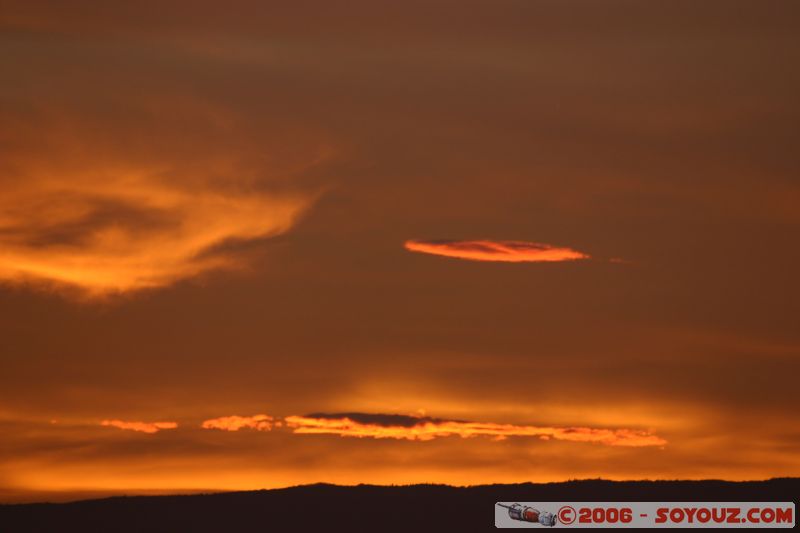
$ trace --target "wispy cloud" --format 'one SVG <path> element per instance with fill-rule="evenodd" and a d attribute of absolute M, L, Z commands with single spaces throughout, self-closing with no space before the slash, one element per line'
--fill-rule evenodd
<path fill-rule="evenodd" d="M 650 431 L 625 428 L 603 428 L 566 426 L 562 427 L 510 424 L 447 419 L 424 416 L 348 412 L 344 413 L 315 413 L 302 416 L 292 415 L 281 419 L 264 414 L 245 416 L 234 415 L 204 420 L 200 428 L 230 432 L 248 429 L 259 431 L 270 431 L 274 428 L 285 428 L 296 434 L 328 434 L 349 437 L 425 441 L 452 436 L 466 438 L 482 436 L 498 440 L 503 440 L 510 437 L 534 437 L 543 440 L 553 440 L 594 443 L 611 446 L 628 447 L 665 446 L 667 441 Z M 102 425 L 121 429 L 147 433 L 155 433 L 164 429 L 173 429 L 179 426 L 176 422 L 154 422 L 103 420 Z"/>
<path fill-rule="evenodd" d="M 522 241 L 464 240 L 407 240 L 404 247 L 410 251 L 476 261 L 517 262 L 555 262 L 587 259 L 590 255 L 565 247 L 558 247 L 546 244 Z"/>
<path fill-rule="evenodd" d="M 288 230 L 309 201 L 301 197 L 248 194 L 228 191 L 200 190 L 179 186 L 168 186 L 146 175 L 132 174 L 104 182 L 100 180 L 87 184 L 63 182 L 28 186 L 9 194 L 4 193 L 0 202 L 0 282 L 47 282 L 77 287 L 90 294 L 117 293 L 164 286 L 212 270 L 238 267 L 240 263 L 236 256 L 216 247 L 231 241 L 244 241 L 277 235 Z"/>
<path fill-rule="evenodd" d="M 380 415 L 353 413 L 318 414 L 285 417 L 286 424 L 297 434 L 332 434 L 347 437 L 364 437 L 380 439 L 400 439 L 425 441 L 454 435 L 462 437 L 487 436 L 500 440 L 510 437 L 537 437 L 544 440 L 552 439 L 566 441 L 595 443 L 611 446 L 640 447 L 665 445 L 668 441 L 650 432 L 632 429 L 619 429 L 576 427 L 558 427 L 489 423 L 407 416 L 403 415 Z"/>
<path fill-rule="evenodd" d="M 178 427 L 177 422 L 149 422 L 133 421 L 111 420 L 103 420 L 100 425 L 104 426 L 115 427 L 120 429 L 146 433 L 155 433 L 165 429 L 173 429 Z"/>
<path fill-rule="evenodd" d="M 239 416 L 235 415 L 205 420 L 202 424 L 202 428 L 207 429 L 216 429 L 226 431 L 237 431 L 241 429 L 254 429 L 260 431 L 268 431 L 272 429 L 273 425 L 273 417 L 263 414 L 259 414 L 252 416 Z"/>
<path fill-rule="evenodd" d="M 176 93 L 153 87 L 148 93 L 125 86 L 105 89 L 131 111 L 120 116 L 107 111 L 102 96 L 85 100 L 66 97 L 45 108 L 34 104 L 0 111 L 0 139 L 13 138 L 14 143 L 3 143 L 0 170 L 0 283 L 75 290 L 91 297 L 167 286 L 211 271 L 247 268 L 250 263 L 241 245 L 289 232 L 299 217 L 317 198 L 320 188 L 303 180 L 304 173 L 326 159 L 331 150 L 317 142 L 315 134 L 292 145 L 275 137 L 270 128 L 253 126 L 233 108 L 196 95 L 190 90 Z"/>

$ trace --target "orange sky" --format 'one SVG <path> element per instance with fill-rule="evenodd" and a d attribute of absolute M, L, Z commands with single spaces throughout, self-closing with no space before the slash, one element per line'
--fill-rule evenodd
<path fill-rule="evenodd" d="M 241 2 L 26 2 L 0 1 L 0 303 L 0 503 L 108 494 L 263 488 L 305 483 L 491 483 L 600 477 L 757 479 L 800 475 L 797 375 L 800 371 L 800 249 L 800 171 L 796 135 L 800 95 L 798 8 L 794 2 L 716 1 L 702 3 L 461 1 Z"/>

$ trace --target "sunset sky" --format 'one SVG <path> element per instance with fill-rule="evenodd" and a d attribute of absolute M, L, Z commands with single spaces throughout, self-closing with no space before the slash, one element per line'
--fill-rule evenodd
<path fill-rule="evenodd" d="M 787 1 L 437 0 L 114 2 L 0 1 L 0 502 L 68 499 L 86 495 L 270 488 L 313 482 L 467 484 L 596 478 L 751 479 L 800 475 L 800 135 L 800 3 Z"/>

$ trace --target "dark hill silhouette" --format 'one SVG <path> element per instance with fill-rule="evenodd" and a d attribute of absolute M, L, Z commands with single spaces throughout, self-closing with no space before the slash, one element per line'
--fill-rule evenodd
<path fill-rule="evenodd" d="M 494 503 L 498 501 L 796 501 L 800 492 L 800 478 L 782 478 L 756 482 L 696 481 L 643 481 L 617 482 L 602 480 L 589 480 L 541 484 L 487 485 L 467 487 L 439 485 L 387 486 L 362 485 L 350 487 L 322 484 L 267 490 L 179 496 L 151 496 L 117 497 L 57 504 L 48 503 L 0 505 L 0 532 L 99 531 L 128 532 L 167 531 L 171 532 L 290 531 L 304 530 L 371 531 L 479 531 L 494 528 Z"/>

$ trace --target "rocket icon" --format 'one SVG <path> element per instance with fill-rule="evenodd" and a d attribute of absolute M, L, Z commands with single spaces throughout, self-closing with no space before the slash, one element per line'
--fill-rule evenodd
<path fill-rule="evenodd" d="M 519 503 L 515 503 L 511 505 L 498 502 L 497 505 L 507 509 L 510 518 L 521 521 L 538 523 L 544 526 L 552 527 L 556 524 L 557 518 L 555 514 L 546 511 L 542 512 L 534 508 L 528 506 L 524 506 Z"/>

